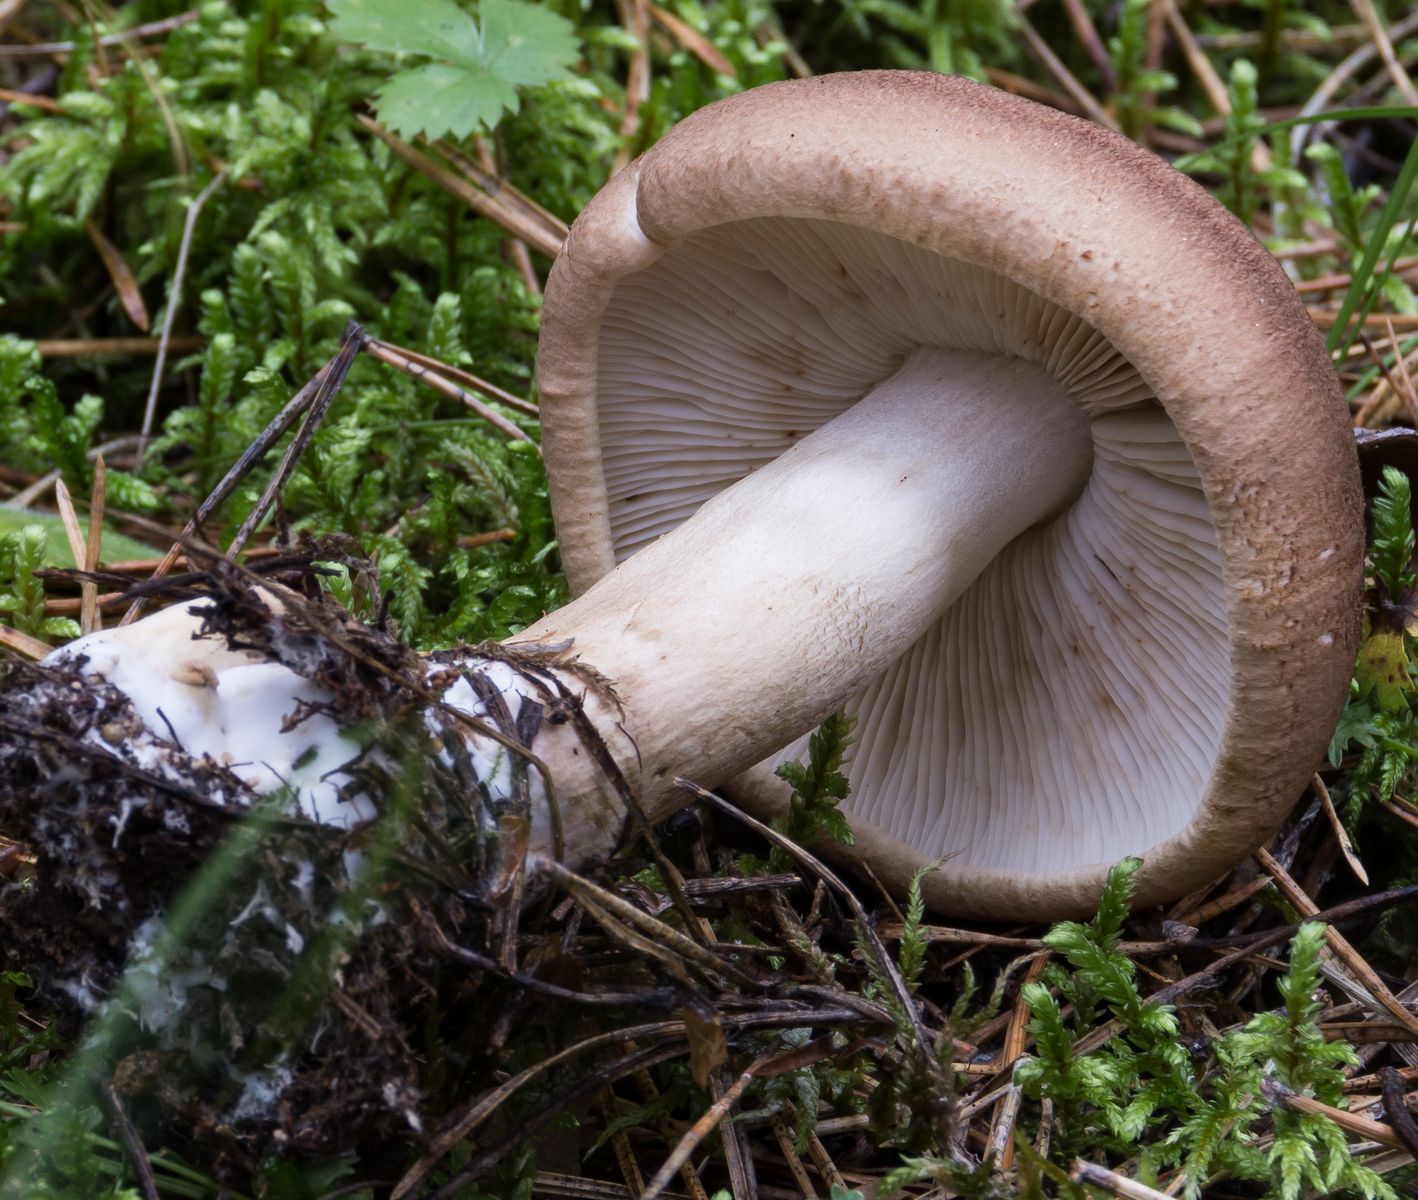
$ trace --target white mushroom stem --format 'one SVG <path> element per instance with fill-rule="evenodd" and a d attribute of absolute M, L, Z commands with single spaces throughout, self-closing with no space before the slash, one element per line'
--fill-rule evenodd
<path fill-rule="evenodd" d="M 550 642 L 573 638 L 578 655 L 613 680 L 627 711 L 625 726 L 638 747 L 640 801 L 653 819 L 676 807 L 674 777 L 680 773 L 714 786 L 807 731 L 910 647 L 1013 537 L 1066 506 L 1084 487 L 1093 461 L 1087 416 L 1054 378 L 1035 363 L 979 353 L 926 348 L 915 351 L 895 375 L 767 465 L 709 500 L 687 522 L 632 556 L 580 598 L 514 639 Z"/>
<path fill-rule="evenodd" d="M 506 747 L 449 717 L 452 709 L 490 724 L 534 700 L 547 711 L 556 691 L 578 698 L 608 753 L 652 820 L 677 806 L 676 774 L 717 785 L 808 730 L 908 648 L 1015 536 L 1064 507 L 1084 487 L 1093 459 L 1087 417 L 1059 383 L 1034 363 L 972 352 L 922 349 L 859 403 L 702 507 L 689 521 L 633 556 L 582 597 L 509 641 L 511 651 L 569 643 L 576 658 L 615 685 L 623 715 L 570 664 L 531 672 L 471 653 L 450 674 L 447 660 L 431 667 L 428 681 L 443 689 L 444 709 L 428 713 L 431 734 L 457 726 L 494 808 L 531 801 L 533 851 L 552 851 L 550 807 L 538 773 L 518 790 Z M 327 716 L 284 723 L 298 705 L 330 699 L 288 667 L 229 650 L 217 639 L 192 640 L 201 621 L 188 608 L 78 640 L 54 657 L 87 656 L 86 669 L 128 694 L 147 731 L 111 751 L 161 773 L 169 747 L 227 763 L 256 795 L 288 784 L 298 808 L 316 820 L 358 824 L 376 810 L 351 792 L 350 762 L 358 749 Z M 606 854 L 620 837 L 624 805 L 576 721 L 543 721 L 532 746 L 555 783 L 568 863 L 581 864 Z"/>

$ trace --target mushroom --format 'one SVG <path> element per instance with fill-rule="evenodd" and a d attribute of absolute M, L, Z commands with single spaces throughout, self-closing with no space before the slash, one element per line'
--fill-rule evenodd
<path fill-rule="evenodd" d="M 1240 224 L 1161 160 L 1105 130 L 959 79 L 907 72 L 862 72 L 756 88 L 694 114 L 608 183 L 578 220 L 548 282 L 538 363 L 546 453 L 564 561 L 578 598 L 497 649 L 438 656 L 426 675 L 452 710 L 484 720 L 552 698 L 584 714 L 528 738 L 557 789 L 559 840 L 541 782 L 530 788 L 533 851 L 580 864 L 606 854 L 619 836 L 630 792 L 653 821 L 685 802 L 675 777 L 734 786 L 748 806 L 773 814 L 786 799 L 767 768 L 844 702 L 860 719 L 849 810 L 859 859 L 897 889 L 920 867 L 942 861 L 924 885 L 934 907 L 997 917 L 1056 917 L 1089 909 L 1113 860 L 1142 853 L 1141 901 L 1180 895 L 1246 854 L 1274 828 L 1311 773 L 1342 705 L 1356 644 L 1363 547 L 1357 466 L 1345 411 L 1324 348 L 1283 273 Z M 141 625 L 80 640 L 60 654 L 139 692 L 125 656 L 145 653 Z M 184 748 L 260 763 L 272 737 L 188 728 Z M 463 729 L 500 805 L 516 799 L 504 743 Z M 185 687 L 222 691 L 243 662 L 202 660 L 207 639 L 183 650 Z M 327 812 L 318 789 L 348 782 L 323 759 L 300 804 Z M 283 665 L 291 704 L 313 685 Z M 154 739 L 162 741 L 152 705 L 137 704 Z M 191 607 L 168 620 L 197 629 Z"/>
<path fill-rule="evenodd" d="M 859 733 L 846 807 L 857 839 L 850 853 L 896 890 L 926 864 L 925 895 L 934 908 L 983 916 L 1050 918 L 1089 909 L 1113 860 L 1139 853 L 1138 901 L 1159 902 L 1205 883 L 1268 837 L 1307 782 L 1338 717 L 1353 662 L 1363 555 L 1360 490 L 1347 414 L 1322 343 L 1281 269 L 1237 220 L 1163 161 L 1099 127 L 959 79 L 921 73 L 867 72 L 768 85 L 691 115 L 605 188 L 579 219 L 548 283 L 538 363 L 546 452 L 562 554 L 578 602 L 539 625 L 536 636 L 575 635 L 579 651 L 617 680 L 645 766 L 645 804 L 659 811 L 661 773 L 674 774 L 702 742 L 732 746 L 705 774 L 717 779 L 783 729 L 805 729 L 848 695 Z M 733 794 L 762 816 L 782 811 L 787 795 L 769 768 L 801 745 L 789 742 L 737 778 Z M 834 470 L 776 509 L 769 493 L 824 435 L 839 448 Z M 670 645 L 636 598 L 649 584 L 678 590 L 694 631 Z M 762 572 L 709 559 L 705 519 L 733 506 L 721 534 L 745 559 L 774 556 Z M 668 707 L 654 676 L 655 648 L 697 685 L 686 704 Z"/>

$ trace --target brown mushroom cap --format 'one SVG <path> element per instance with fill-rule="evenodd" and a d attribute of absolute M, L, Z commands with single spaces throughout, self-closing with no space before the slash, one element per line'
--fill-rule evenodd
<path fill-rule="evenodd" d="M 1201 189 L 1155 156 L 1104 129 L 958 78 L 907 72 L 862 72 L 768 85 L 715 104 L 687 119 L 610 182 L 578 220 L 548 284 L 538 365 L 546 454 L 563 557 L 577 593 L 730 484 L 860 398 L 921 345 L 1034 359 L 1065 385 L 1093 422 L 1094 468 L 1085 490 L 1068 512 L 1017 537 L 901 662 L 851 704 L 861 715 L 849 810 L 858 841 L 852 853 L 898 889 L 919 865 L 946 860 L 924 883 L 933 907 L 988 916 L 1053 917 L 1090 908 L 1112 860 L 1142 853 L 1139 901 L 1154 902 L 1205 883 L 1266 838 L 1306 784 L 1341 710 L 1357 642 L 1363 550 L 1360 485 L 1347 414 L 1323 344 L 1283 272 L 1247 230 Z M 762 813 L 786 799 L 767 762 L 739 779 L 734 794 Z"/>

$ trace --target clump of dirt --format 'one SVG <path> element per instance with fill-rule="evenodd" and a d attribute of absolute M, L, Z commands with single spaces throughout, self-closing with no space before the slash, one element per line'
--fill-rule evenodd
<path fill-rule="evenodd" d="M 497 830 L 516 826 L 518 815 L 490 792 L 452 717 L 442 716 L 424 663 L 386 630 L 354 620 L 328 600 L 292 593 L 276 615 L 252 579 L 218 566 L 211 575 L 207 629 L 320 685 L 330 699 L 316 706 L 361 743 L 341 793 L 371 800 L 378 817 L 352 830 L 317 824 L 280 796 L 257 797 L 229 767 L 192 755 L 145 727 L 124 693 L 68 664 L 0 666 L 0 828 L 35 856 L 34 870 L 0 882 L 5 967 L 27 973 L 44 1004 L 75 1030 L 90 1021 L 85 1047 L 145 1133 L 176 1129 L 247 1162 L 275 1151 L 337 1152 L 373 1138 L 403 1135 L 422 1126 L 418 1065 L 432 1017 L 452 1007 L 474 1013 L 479 972 L 448 964 L 450 944 L 485 948 L 497 923 Z"/>

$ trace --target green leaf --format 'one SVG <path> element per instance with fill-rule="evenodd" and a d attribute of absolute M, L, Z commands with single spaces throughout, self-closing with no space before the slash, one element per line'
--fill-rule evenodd
<path fill-rule="evenodd" d="M 574 26 L 555 12 L 521 0 L 483 0 L 479 8 L 480 24 L 451 0 L 413 0 L 395 5 L 383 0 L 329 0 L 335 34 L 378 50 L 424 55 L 437 61 L 396 72 L 378 91 L 376 108 L 381 121 L 403 136 L 465 137 L 480 129 L 491 129 L 505 113 L 518 110 L 518 87 L 535 87 L 568 77 L 568 69 L 579 56 Z"/>
<path fill-rule="evenodd" d="M 55 515 L 31 510 L 14 510 L 0 506 L 0 537 L 28 526 L 38 526 L 44 530 L 45 544 L 40 565 L 70 569 L 75 565 L 61 519 Z M 155 558 L 159 552 L 152 547 L 104 527 L 100 551 L 100 562 L 107 562 Z M 82 528 L 87 532 L 87 514 L 80 518 Z"/>
<path fill-rule="evenodd" d="M 505 111 L 515 111 L 518 103 L 516 90 L 497 76 L 475 74 L 464 68 L 440 64 L 430 64 L 397 73 L 377 91 L 377 110 L 381 121 L 403 137 L 413 137 L 422 133 L 434 139 L 447 135 L 463 139 L 478 129 L 493 126 Z"/>
<path fill-rule="evenodd" d="M 1339 766 L 1346 751 L 1351 743 L 1370 749 L 1375 748 L 1378 732 L 1373 723 L 1373 712 L 1367 705 L 1352 700 L 1341 717 L 1328 750 L 1327 759 L 1331 766 Z"/>
<path fill-rule="evenodd" d="M 396 4 L 386 0 L 328 0 L 328 6 L 334 17 L 330 29 L 337 37 L 388 52 L 420 54 L 477 67 L 482 47 L 477 26 L 470 14 L 464 11 L 452 0 L 401 0 Z"/>
<path fill-rule="evenodd" d="M 485 67 L 516 86 L 530 86 L 551 82 L 562 77 L 575 61 L 578 53 L 577 39 L 572 24 L 552 11 L 517 0 L 483 0 L 480 9 L 482 20 L 482 56 Z"/>

